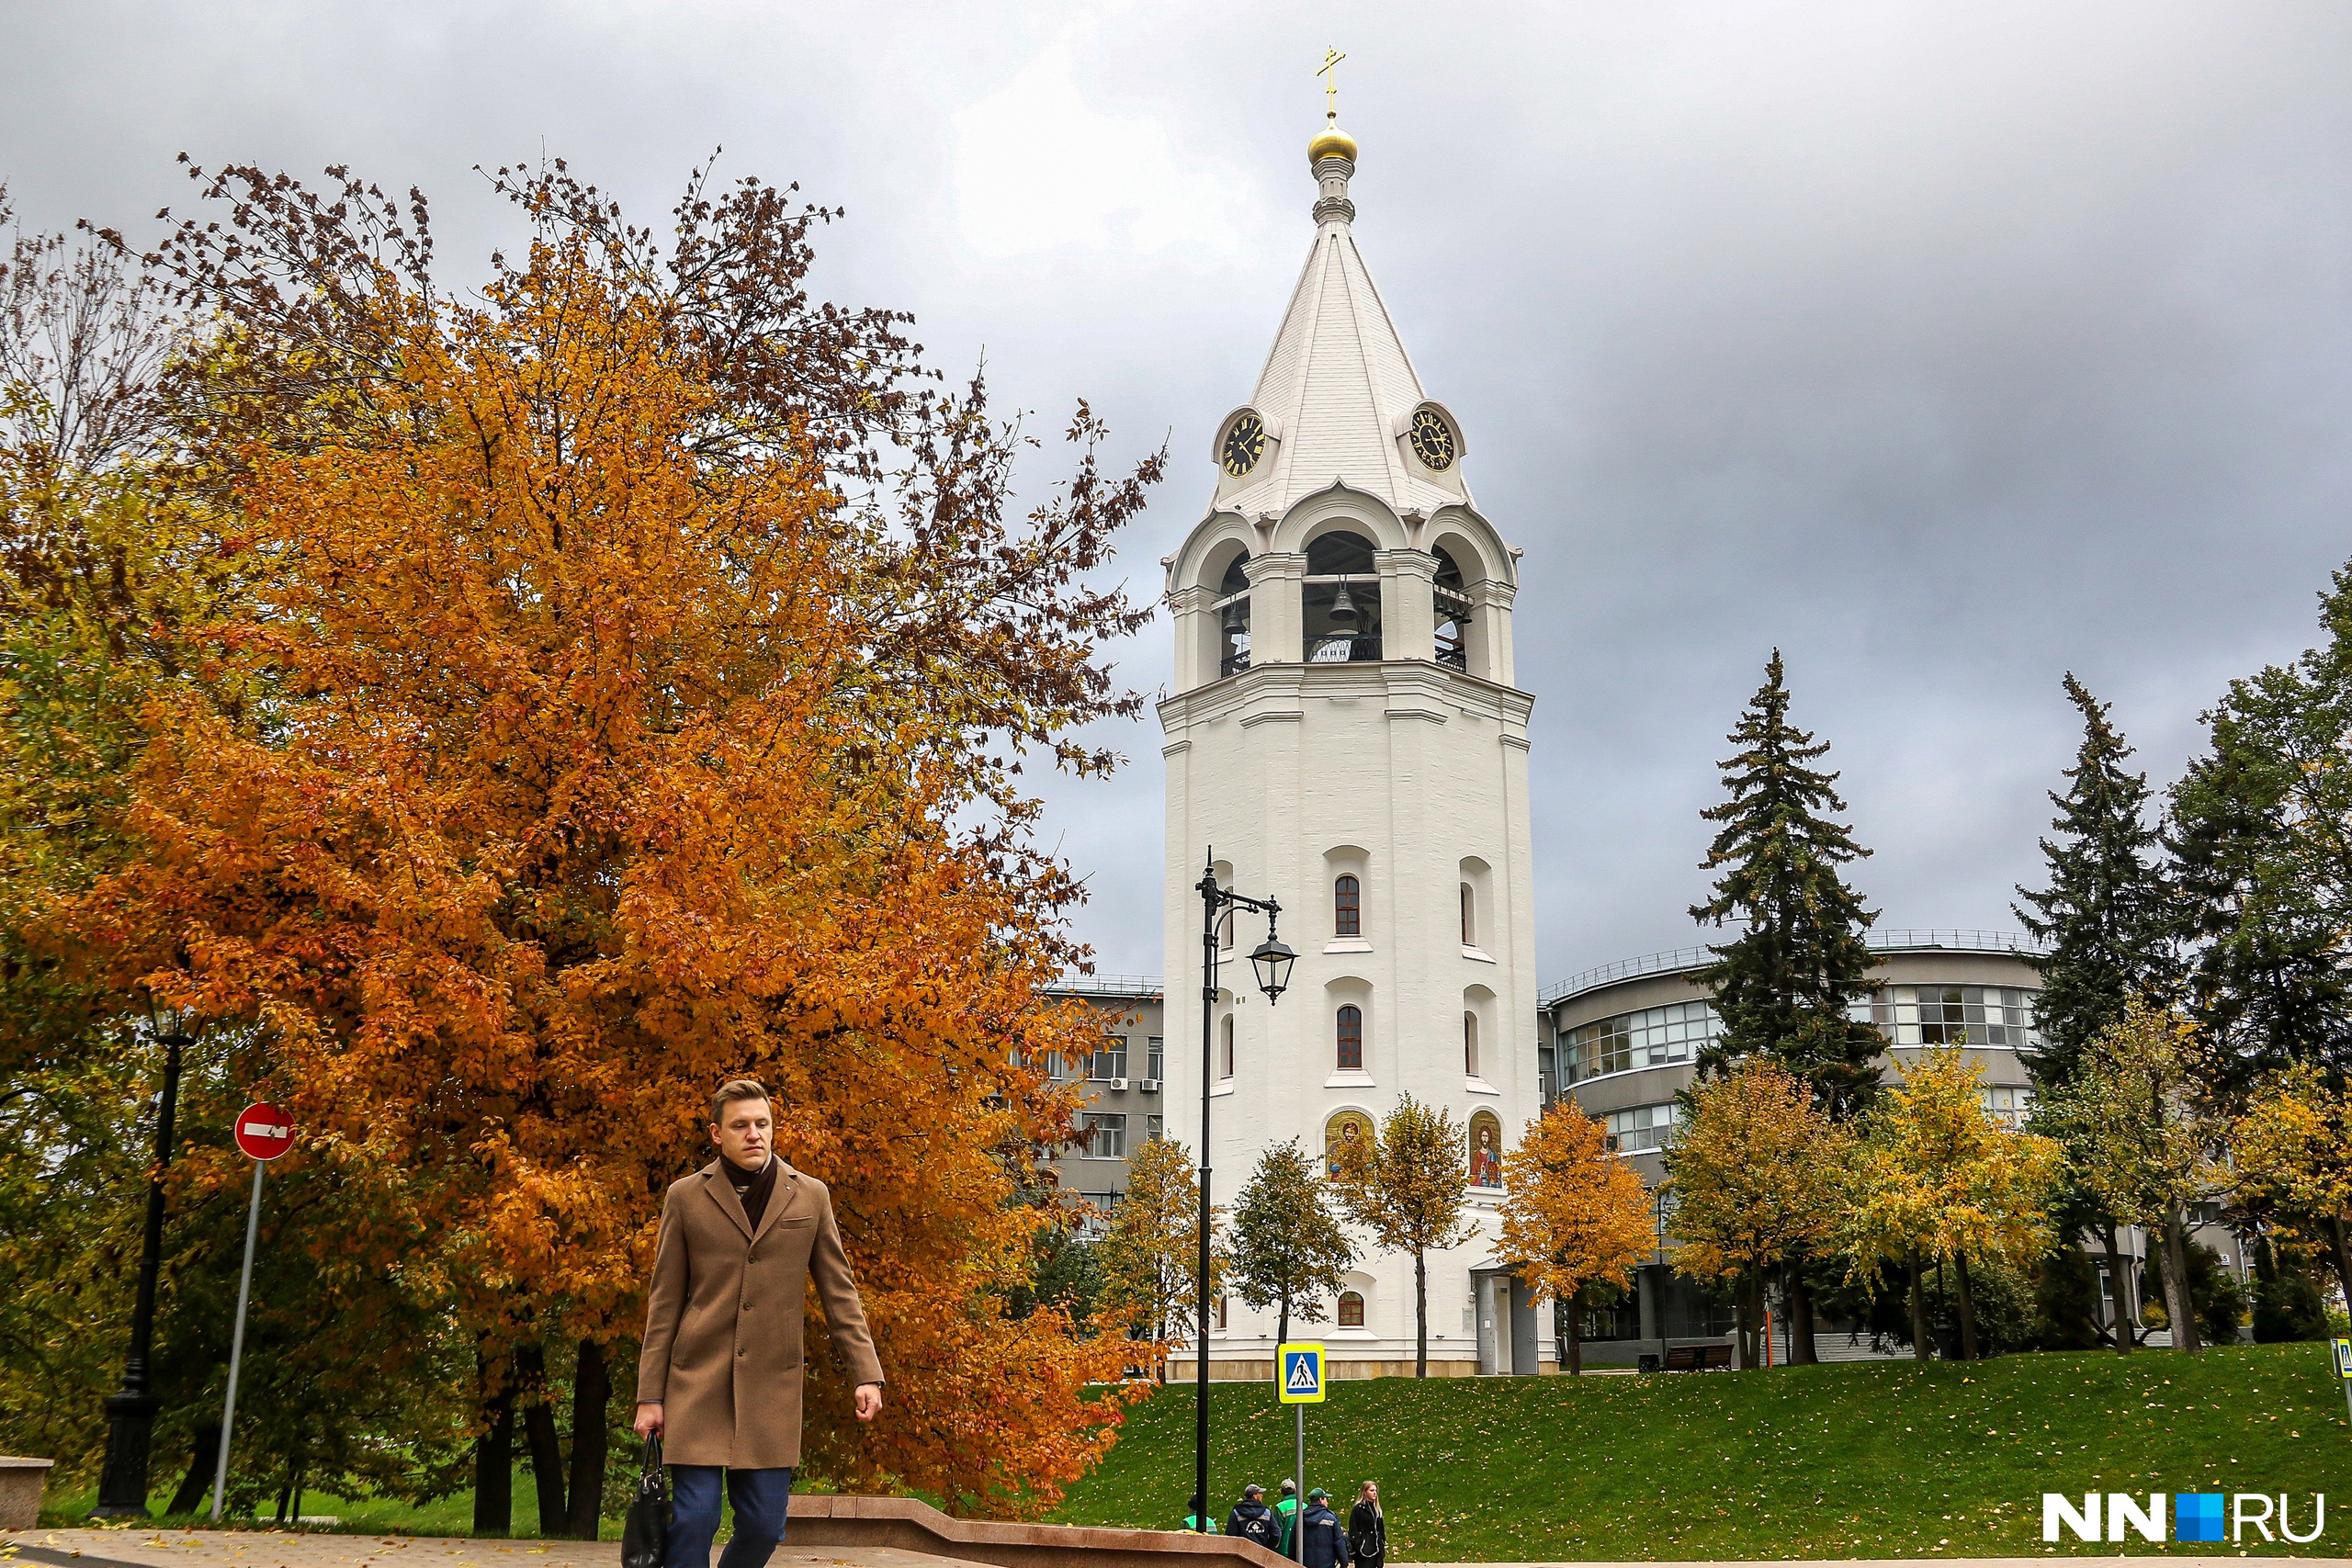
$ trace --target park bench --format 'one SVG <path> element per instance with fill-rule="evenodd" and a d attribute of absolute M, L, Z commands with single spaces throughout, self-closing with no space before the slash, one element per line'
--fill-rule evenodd
<path fill-rule="evenodd" d="M 1667 1348 L 1661 1370 L 1668 1371 L 1697 1371 L 1712 1370 L 1728 1370 L 1731 1365 L 1731 1346 L 1725 1342 L 1676 1346 Z"/>

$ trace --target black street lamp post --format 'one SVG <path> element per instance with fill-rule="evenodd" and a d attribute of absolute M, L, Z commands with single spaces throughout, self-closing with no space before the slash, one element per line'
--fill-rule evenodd
<path fill-rule="evenodd" d="M 1212 848 L 1208 866 L 1197 886 L 1204 901 L 1202 1065 L 1198 1220 L 1196 1376 L 1196 1463 L 1197 1529 L 1205 1534 L 1210 1529 L 1211 1507 L 1208 1499 L 1209 1407 L 1208 1345 L 1211 1319 L 1211 1200 L 1210 1125 L 1215 1013 L 1217 996 L 1218 930 L 1223 915 L 1237 907 L 1267 915 L 1268 938 L 1249 954 L 1258 985 L 1272 1006 L 1287 987 L 1295 954 L 1277 939 L 1274 929 L 1280 908 L 1275 899 L 1255 899 L 1218 886 Z"/>
<path fill-rule="evenodd" d="M 149 1190 L 130 1343 L 120 1390 L 104 1401 L 109 1425 L 97 1504 L 91 1511 L 92 1517 L 147 1517 L 148 1475 L 152 1430 L 158 1403 L 150 1385 L 155 1302 L 160 1268 L 164 1212 L 164 1178 L 172 1150 L 182 1050 L 187 1042 L 181 1015 L 175 1010 L 158 1010 L 153 1016 L 165 1045 L 165 1066 L 157 1118 L 154 1157 Z"/>

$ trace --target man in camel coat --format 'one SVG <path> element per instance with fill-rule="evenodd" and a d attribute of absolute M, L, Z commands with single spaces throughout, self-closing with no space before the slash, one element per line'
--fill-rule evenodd
<path fill-rule="evenodd" d="M 714 1095 L 710 1133 L 720 1157 L 667 1190 L 638 1375 L 636 1429 L 640 1436 L 662 1435 L 674 1506 L 664 1568 L 709 1568 L 709 1550 L 720 1520 L 721 1480 L 735 1514 L 735 1532 L 718 1568 L 763 1568 L 784 1534 L 788 1497 L 801 1447 L 805 1284 L 814 1277 L 835 1350 L 854 1383 L 857 1416 L 870 1421 L 881 1410 L 883 1377 L 824 1185 L 773 1156 L 773 1122 L 767 1092 L 756 1080 L 735 1079 Z"/>

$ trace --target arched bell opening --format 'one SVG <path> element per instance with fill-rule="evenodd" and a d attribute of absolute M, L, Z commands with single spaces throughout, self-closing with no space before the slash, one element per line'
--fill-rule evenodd
<path fill-rule="evenodd" d="M 1380 660 L 1382 608 L 1380 579 L 1372 541 L 1346 529 L 1320 534 L 1308 544 L 1302 596 L 1304 655 L 1309 664 Z"/>
<path fill-rule="evenodd" d="M 1245 549 L 1236 554 L 1227 566 L 1217 584 L 1211 607 L 1218 652 L 1217 675 L 1220 680 L 1249 669 L 1251 661 L 1250 585 L 1247 570 L 1249 555 Z"/>
<path fill-rule="evenodd" d="M 1476 611 L 1463 570 L 1452 552 L 1441 546 L 1435 549 L 1436 570 L 1432 586 L 1435 620 L 1435 655 L 1437 661 L 1467 673 Z"/>

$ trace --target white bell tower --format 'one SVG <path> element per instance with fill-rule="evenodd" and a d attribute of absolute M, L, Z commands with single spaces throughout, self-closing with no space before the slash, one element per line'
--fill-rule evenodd
<path fill-rule="evenodd" d="M 1174 694 L 1159 706 L 1166 738 L 1167 1124 L 1200 1157 L 1201 904 L 1194 885 L 1213 854 L 1221 884 L 1281 904 L 1280 934 L 1299 954 L 1289 990 L 1270 1008 L 1247 963 L 1263 919 L 1236 915 L 1209 1020 L 1214 1201 L 1229 1210 L 1266 1146 L 1295 1136 L 1319 1159 L 1330 1140 L 1363 1134 L 1408 1092 L 1463 1122 L 1479 1237 L 1428 1262 L 1430 1374 L 1536 1370 L 1553 1337 L 1512 1318 L 1510 1288 L 1478 1272 L 1492 1261 L 1495 1156 L 1538 1111 L 1527 750 L 1532 698 L 1514 685 L 1510 626 L 1516 555 L 1476 508 L 1464 478 L 1465 432 L 1423 389 L 1355 243 L 1348 188 L 1358 150 L 1332 118 L 1308 149 L 1317 191 L 1314 243 L 1251 399 L 1219 422 L 1211 452 L 1218 475 L 1206 514 L 1166 564 L 1176 640 Z M 1333 1321 L 1292 1332 L 1327 1341 L 1337 1374 L 1411 1373 L 1415 1348 L 1413 1261 L 1365 1246 Z M 1232 1300 L 1208 1345 L 1213 1376 L 1271 1376 L 1275 1321 Z"/>

